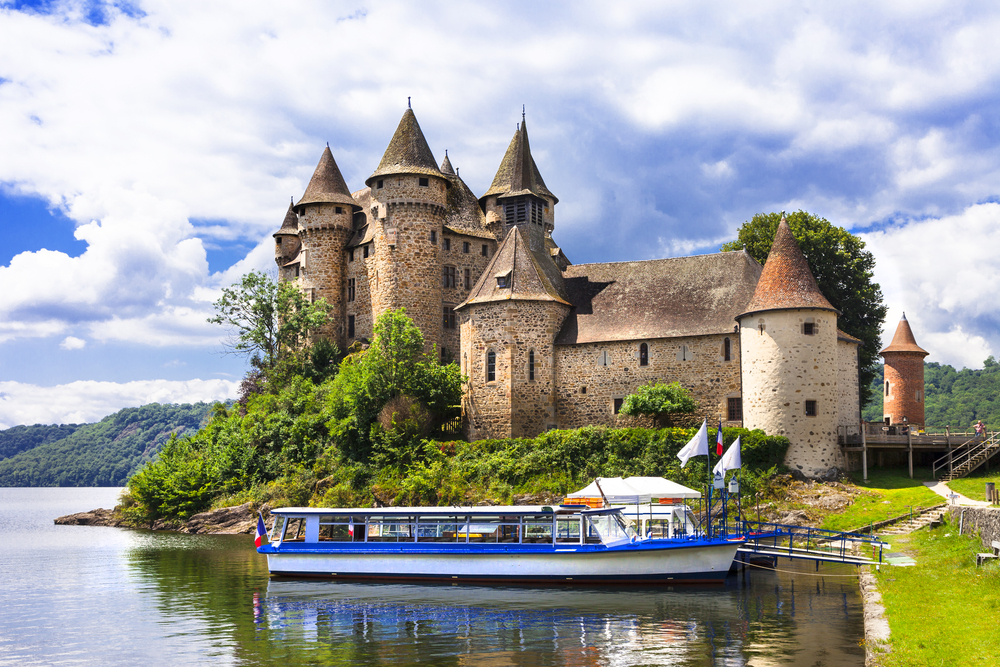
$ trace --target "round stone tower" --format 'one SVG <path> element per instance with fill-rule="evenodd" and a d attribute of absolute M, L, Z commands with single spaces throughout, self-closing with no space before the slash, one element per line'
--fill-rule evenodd
<path fill-rule="evenodd" d="M 290 275 L 290 268 L 286 269 L 286 265 L 290 265 L 299 255 L 301 247 L 298 225 L 298 219 L 294 209 L 293 201 L 289 206 L 280 229 L 273 234 L 275 241 L 275 259 L 279 272 L 279 279 L 284 280 L 294 279 L 296 275 Z"/>
<path fill-rule="evenodd" d="M 880 353 L 884 360 L 884 398 L 883 419 L 888 424 L 908 424 L 923 427 L 925 418 L 924 405 L 924 359 L 929 353 L 918 346 L 904 312 L 890 345 L 883 349 Z"/>
<path fill-rule="evenodd" d="M 405 307 L 407 314 L 422 332 L 428 349 L 440 339 L 443 325 L 442 290 L 445 279 L 439 254 L 443 236 L 449 180 L 440 171 L 412 110 L 408 107 L 375 172 L 365 181 L 371 192 L 370 224 L 375 225 L 374 252 L 368 273 L 373 313 Z"/>
<path fill-rule="evenodd" d="M 784 217 L 778 227 L 770 253 L 747 311 L 739 315 L 742 368 L 743 419 L 745 428 L 762 430 L 769 435 L 783 435 L 791 441 L 785 463 L 811 477 L 843 462 L 837 439 L 838 396 L 837 379 L 837 311 L 822 294 Z"/>
<path fill-rule="evenodd" d="M 346 345 L 345 302 L 346 297 L 344 248 L 352 233 L 353 214 L 360 209 L 350 192 L 329 147 L 327 145 L 303 196 L 293 207 L 298 218 L 302 248 L 299 270 L 302 288 L 310 290 L 314 298 L 324 298 L 331 307 L 331 324 L 323 333 L 343 349 Z"/>

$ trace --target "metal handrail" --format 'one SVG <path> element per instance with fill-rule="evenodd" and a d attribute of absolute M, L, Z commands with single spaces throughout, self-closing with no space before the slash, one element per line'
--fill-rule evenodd
<path fill-rule="evenodd" d="M 1000 446 L 1000 432 L 989 432 L 988 437 L 981 441 L 971 440 L 959 446 L 959 450 L 965 447 L 964 451 L 952 450 L 951 455 L 951 475 L 961 471 L 967 466 L 971 466 L 969 470 L 964 472 L 970 472 L 984 461 L 976 461 L 981 455 L 996 447 Z M 947 454 L 934 463 L 932 471 L 932 476 L 936 477 L 939 469 L 944 468 L 947 464 L 948 455 Z M 986 455 L 983 460 L 990 458 L 991 454 Z"/>

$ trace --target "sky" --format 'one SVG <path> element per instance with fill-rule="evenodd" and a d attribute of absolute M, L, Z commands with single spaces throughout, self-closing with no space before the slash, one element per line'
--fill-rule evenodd
<path fill-rule="evenodd" d="M 327 141 L 351 189 L 360 189 L 380 160 L 409 99 L 435 157 L 448 155 L 474 193 L 486 191 L 525 108 L 533 155 L 549 189 L 557 195 L 554 237 L 573 263 L 656 258 L 716 252 L 757 212 L 806 210 L 860 235 L 877 261 L 875 275 L 890 309 L 882 344 L 887 344 L 904 310 L 928 361 L 976 369 L 1000 349 L 1000 159 L 1000 6 L 986 2 L 907 0 L 896 2 L 511 2 L 127 2 L 0 2 L 0 425 L 94 421 L 125 406 L 232 398 L 246 369 L 244 359 L 224 353 L 225 330 L 206 322 L 221 291 L 251 269 L 273 270 L 273 239 L 291 198 L 300 198 Z"/>

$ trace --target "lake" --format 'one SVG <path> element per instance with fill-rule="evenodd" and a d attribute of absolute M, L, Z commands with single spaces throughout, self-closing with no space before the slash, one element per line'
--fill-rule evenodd
<path fill-rule="evenodd" d="M 269 579 L 264 557 L 255 553 L 250 536 L 196 536 L 140 530 L 52 525 L 55 516 L 115 505 L 118 488 L 3 488 L 0 497 L 0 665 L 396 665 L 545 666 L 622 665 L 762 666 L 766 665 L 859 666 L 864 663 L 862 604 L 853 567 L 782 563 L 778 571 L 752 570 L 729 577 L 723 586 L 655 588 L 555 588 L 377 584 Z"/>

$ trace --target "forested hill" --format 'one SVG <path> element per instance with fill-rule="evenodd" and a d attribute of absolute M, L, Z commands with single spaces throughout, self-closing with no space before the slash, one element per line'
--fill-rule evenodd
<path fill-rule="evenodd" d="M 126 408 L 93 424 L 15 426 L 0 432 L 0 487 L 25 486 L 123 486 L 130 475 L 152 458 L 169 439 L 171 434 L 192 435 L 203 424 L 211 408 L 208 403 L 163 405 L 154 403 L 137 408 Z"/>
<path fill-rule="evenodd" d="M 934 362 L 925 364 L 925 420 L 927 430 L 943 431 L 946 426 L 962 430 L 971 428 L 976 421 L 981 419 L 989 428 L 1000 430 L 1000 364 L 991 356 L 985 361 L 982 369 L 959 369 Z M 863 412 L 866 421 L 881 420 L 883 407 L 882 400 L 883 369 L 880 365 L 874 383 L 873 399 Z"/>

